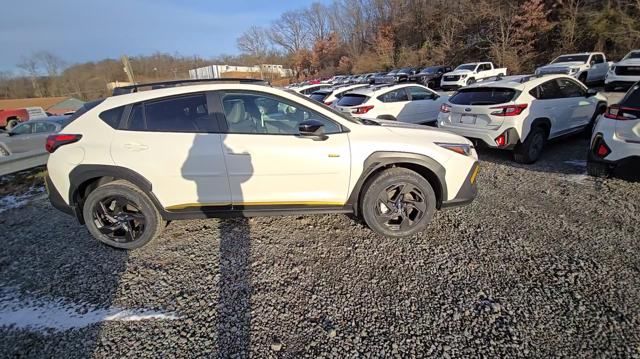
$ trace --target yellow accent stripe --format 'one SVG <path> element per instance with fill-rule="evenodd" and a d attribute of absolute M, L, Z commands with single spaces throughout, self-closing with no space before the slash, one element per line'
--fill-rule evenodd
<path fill-rule="evenodd" d="M 478 166 L 480 165 L 476 166 L 472 175 L 470 179 L 471 184 L 474 184 L 477 176 L 478 175 L 480 166 Z"/>
<path fill-rule="evenodd" d="M 236 203 L 233 205 L 242 206 L 267 206 L 272 205 L 276 206 L 281 205 L 295 205 L 318 206 L 342 206 L 345 204 L 342 202 L 335 202 L 313 201 L 286 201 L 282 202 L 242 202 Z M 215 207 L 230 206 L 232 203 L 189 203 L 183 204 L 170 206 L 165 209 L 170 210 L 174 210 L 183 209 L 191 207 Z"/>

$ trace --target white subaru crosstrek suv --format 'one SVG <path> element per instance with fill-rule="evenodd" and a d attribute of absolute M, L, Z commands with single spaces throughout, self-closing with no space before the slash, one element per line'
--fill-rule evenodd
<path fill-rule="evenodd" d="M 50 152 L 46 182 L 50 199 L 55 207 L 76 217 L 95 238 L 111 246 L 130 249 L 140 247 L 158 235 L 167 221 L 191 218 L 319 213 L 353 213 L 360 216 L 376 232 L 389 237 L 410 236 L 424 229 L 437 209 L 470 203 L 476 195 L 477 155 L 470 141 L 456 135 L 427 127 L 395 123 L 384 125 L 373 120 L 362 121 L 354 119 L 297 93 L 243 80 L 235 83 L 219 82 L 173 87 L 144 91 L 142 85 L 119 88 L 118 93 L 133 92 L 110 97 L 87 106 L 61 132 L 48 138 L 46 148 Z"/>
<path fill-rule="evenodd" d="M 619 166 L 623 165 L 632 168 L 640 168 L 640 81 L 630 88 L 624 97 L 618 104 L 612 105 L 597 120 L 593 131 L 587 163 L 587 171 L 591 176 L 606 177 Z"/>
<path fill-rule="evenodd" d="M 347 113 L 354 117 L 398 121 L 416 124 L 426 124 L 435 123 L 441 106 L 449 96 L 443 96 L 424 86 L 416 84 L 405 83 L 396 85 L 390 84 L 374 85 L 353 90 L 343 95 L 332 107 L 339 111 Z"/>
<path fill-rule="evenodd" d="M 589 132 L 596 117 L 606 109 L 606 98 L 594 90 L 588 90 L 585 85 L 568 75 L 533 75 L 531 76 L 512 76 L 496 81 L 478 83 L 459 90 L 442 107 L 438 120 L 438 127 L 466 137 L 492 148 L 513 150 L 515 161 L 521 163 L 534 163 L 540 156 L 547 140 L 585 130 Z"/>
<path fill-rule="evenodd" d="M 325 88 L 317 90 L 310 94 L 309 97 L 312 99 L 325 104 L 325 105 L 330 106 L 337 100 L 338 100 L 348 92 L 358 88 L 369 86 L 366 84 L 348 84 L 346 85 L 337 85 L 329 88 Z"/>

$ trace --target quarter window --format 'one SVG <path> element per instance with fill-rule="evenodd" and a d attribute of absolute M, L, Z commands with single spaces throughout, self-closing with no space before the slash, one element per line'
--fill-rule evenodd
<path fill-rule="evenodd" d="M 99 117 L 112 128 L 117 128 L 119 125 L 125 106 L 121 106 L 121 107 L 114 108 L 100 113 Z"/>
<path fill-rule="evenodd" d="M 388 92 L 378 97 L 379 100 L 386 103 L 398 102 L 409 101 L 408 96 L 404 88 L 401 88 L 396 90 Z"/>
<path fill-rule="evenodd" d="M 277 97 L 264 94 L 240 93 L 226 93 L 221 97 L 229 133 L 258 134 L 274 134 L 297 135 L 299 126 L 302 122 L 313 119 L 324 123 L 324 131 L 328 134 L 341 132 L 341 128 L 338 124 L 311 110 L 298 104 Z"/>

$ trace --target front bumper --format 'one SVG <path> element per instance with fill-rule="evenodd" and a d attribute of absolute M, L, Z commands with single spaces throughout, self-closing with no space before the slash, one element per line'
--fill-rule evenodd
<path fill-rule="evenodd" d="M 469 204 L 476 198 L 478 192 L 477 185 L 477 178 L 479 171 L 479 163 L 476 161 L 471 168 L 471 169 L 456 196 L 454 199 L 442 202 L 441 208 L 448 208 L 462 206 Z"/>
<path fill-rule="evenodd" d="M 610 73 L 608 73 L 605 79 L 605 85 L 610 86 L 616 88 L 620 88 L 627 89 L 640 80 L 640 76 L 622 76 Z"/>

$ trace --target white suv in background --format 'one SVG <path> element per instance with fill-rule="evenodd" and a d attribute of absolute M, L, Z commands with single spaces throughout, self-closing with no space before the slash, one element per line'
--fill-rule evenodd
<path fill-rule="evenodd" d="M 612 65 L 605 79 L 605 91 L 613 91 L 619 88 L 627 88 L 639 81 L 640 81 L 640 49 L 638 50 L 634 50 L 630 52 L 620 61 Z"/>
<path fill-rule="evenodd" d="M 587 164 L 587 172 L 591 175 L 601 177 L 607 176 L 620 165 L 636 166 L 631 168 L 640 169 L 640 83 L 635 83 L 619 103 L 609 107 L 606 112 L 599 117 L 593 130 Z"/>
<path fill-rule="evenodd" d="M 562 55 L 553 60 L 550 64 L 540 67 L 534 72 L 538 75 L 553 74 L 565 74 L 573 77 L 586 84 L 603 81 L 608 73 L 610 64 L 608 63 L 604 54 L 599 52 L 590 53 L 582 53 Z"/>
<path fill-rule="evenodd" d="M 352 90 L 368 86 L 367 84 L 350 84 L 348 85 L 337 85 L 329 88 L 325 88 L 315 91 L 309 95 L 310 98 L 319 102 L 323 103 L 328 106 L 331 106 L 335 101 L 340 99 L 343 95 Z"/>
<path fill-rule="evenodd" d="M 353 90 L 342 96 L 333 106 L 336 110 L 350 114 L 354 117 L 398 121 L 416 124 L 428 124 L 436 121 L 441 105 L 447 100 L 448 96 L 443 96 L 422 85 L 405 83 L 397 85 L 387 84 L 370 86 Z"/>
<path fill-rule="evenodd" d="M 429 128 L 395 123 L 388 127 L 374 121 L 358 121 L 297 93 L 243 80 L 233 83 L 208 80 L 209 83 L 174 87 L 142 91 L 143 84 L 118 89 L 122 94 L 94 103 L 57 134 L 48 137 L 46 148 L 50 152 L 46 182 L 51 202 L 57 208 L 76 217 L 95 238 L 111 246 L 130 249 L 140 247 L 158 235 L 167 221 L 191 218 L 318 213 L 353 213 L 361 216 L 372 229 L 385 236 L 396 237 L 412 235 L 424 229 L 437 209 L 470 203 L 476 195 L 477 155 L 471 143 L 463 137 Z"/>
<path fill-rule="evenodd" d="M 438 120 L 438 127 L 466 137 L 493 148 L 514 150 L 514 160 L 521 163 L 533 163 L 539 158 L 547 140 L 584 130 L 589 130 L 595 118 L 606 109 L 606 98 L 594 90 L 589 90 L 581 83 L 566 75 L 548 75 L 546 76 L 512 76 L 497 81 L 474 84 L 458 91 L 442 107 Z"/>

